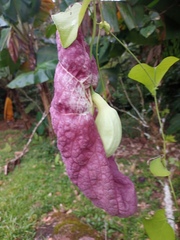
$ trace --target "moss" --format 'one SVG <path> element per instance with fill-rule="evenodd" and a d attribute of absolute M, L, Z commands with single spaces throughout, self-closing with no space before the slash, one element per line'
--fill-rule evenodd
<path fill-rule="evenodd" d="M 92 228 L 88 225 L 80 221 L 79 219 L 72 215 L 68 215 L 60 213 L 56 213 L 56 217 L 58 217 L 60 218 L 58 222 L 54 228 L 54 235 L 60 234 L 68 236 L 68 233 L 72 239 L 77 240 L 82 237 L 85 236 L 93 237 L 96 240 L 101 240 L 102 238 L 98 232 L 96 232 L 96 230 Z"/>

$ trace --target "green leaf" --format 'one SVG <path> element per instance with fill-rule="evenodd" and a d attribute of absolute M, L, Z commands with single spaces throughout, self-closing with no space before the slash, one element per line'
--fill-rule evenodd
<path fill-rule="evenodd" d="M 162 163 L 161 158 L 159 158 L 152 160 L 150 163 L 150 169 L 151 173 L 155 176 L 161 177 L 165 177 L 170 175 L 170 171 L 167 170 Z"/>
<path fill-rule="evenodd" d="M 176 141 L 176 140 L 174 135 L 165 135 L 165 141 L 169 143 L 175 143 Z"/>
<path fill-rule="evenodd" d="M 174 115 L 170 121 L 169 126 L 166 132 L 166 134 L 172 135 L 172 134 L 176 135 L 179 131 L 180 133 L 180 126 L 179 121 L 180 123 L 180 113 L 177 113 L 175 116 Z"/>
<path fill-rule="evenodd" d="M 142 63 L 135 66 L 131 69 L 128 75 L 128 77 L 141 83 L 145 85 L 145 86 L 151 93 L 154 96 L 156 92 L 156 84 L 154 78 L 154 68 L 146 64 Z"/>
<path fill-rule="evenodd" d="M 117 32 L 121 31 L 119 30 L 119 26 L 118 21 L 116 16 L 115 18 L 116 14 L 116 3 L 114 2 L 102 2 L 102 11 L 104 19 L 111 27 L 111 29 L 113 32 Z"/>
<path fill-rule="evenodd" d="M 148 25 L 147 27 L 141 28 L 140 32 L 142 36 L 144 36 L 146 39 L 148 37 L 155 31 L 156 27 L 155 25 Z"/>
<path fill-rule="evenodd" d="M 79 3 L 75 3 L 72 7 L 68 8 L 65 12 L 61 12 L 52 16 L 52 18 L 54 22 L 61 37 L 61 43 L 64 48 L 66 48 L 71 45 L 74 41 L 76 39 L 79 25 L 79 15 L 81 7 L 81 4 Z"/>
<path fill-rule="evenodd" d="M 60 7 L 61 11 L 65 11 L 70 5 L 74 3 L 74 0 L 61 0 Z"/>
<path fill-rule="evenodd" d="M 57 47 L 51 44 L 52 45 L 44 46 L 40 48 L 39 49 L 37 53 L 37 64 L 39 67 L 39 65 L 44 63 L 47 62 L 54 60 L 58 60 L 57 51 Z"/>
<path fill-rule="evenodd" d="M 7 21 L 13 24 L 15 24 L 18 22 L 18 18 L 20 18 L 22 22 L 32 22 L 32 18 L 40 9 L 41 1 L 39 0 L 24 0 L 8 1 L 0 0 L 0 4 L 2 7 L 2 14 Z"/>
<path fill-rule="evenodd" d="M 45 81 L 52 80 L 54 78 L 54 74 L 57 63 L 57 60 L 55 60 L 51 61 L 45 62 L 40 65 L 38 65 L 34 72 L 34 82 L 35 84 L 40 83 L 47 82 Z"/>
<path fill-rule="evenodd" d="M 154 0 L 150 2 L 147 7 L 150 8 L 154 7 L 159 1 L 160 0 Z"/>
<path fill-rule="evenodd" d="M 54 34 L 56 33 L 56 28 L 55 24 L 50 24 L 52 25 L 48 25 L 45 32 L 45 36 L 48 38 L 49 38 Z"/>
<path fill-rule="evenodd" d="M 11 74 L 14 74 L 19 69 L 20 65 L 20 60 L 18 60 L 15 64 L 13 61 L 11 57 L 7 48 L 5 48 L 1 51 L 0 52 L 0 67 L 8 67 L 9 70 Z"/>
<path fill-rule="evenodd" d="M 45 62 L 41 64 L 36 67 L 35 71 L 27 72 L 28 73 L 23 73 L 19 75 L 6 86 L 10 88 L 12 89 L 17 88 L 22 88 L 29 85 L 34 84 L 41 83 L 45 82 L 54 78 L 54 76 L 55 68 L 57 64 L 57 60 L 53 60 L 51 61 Z"/>
<path fill-rule="evenodd" d="M 79 23 L 78 21 L 79 25 L 79 27 L 83 19 L 88 6 L 90 4 L 91 0 L 84 0 L 82 4 L 82 6 L 80 10 L 79 17 Z"/>
<path fill-rule="evenodd" d="M 135 66 L 131 69 L 128 75 L 128 77 L 141 83 L 145 85 L 145 86 L 151 93 L 154 97 L 156 94 L 156 90 L 160 83 L 160 82 L 165 74 L 173 64 L 180 60 L 178 58 L 171 56 L 162 60 L 162 62 L 156 67 L 152 67 L 146 64 L 142 63 Z"/>
<path fill-rule="evenodd" d="M 2 49 L 5 48 L 7 44 L 7 40 L 9 36 L 10 32 L 10 28 L 6 28 L 1 30 L 0 46 L 0 51 L 4 50 Z"/>
<path fill-rule="evenodd" d="M 158 12 L 155 12 L 153 11 L 149 13 L 149 15 L 152 21 L 155 21 L 160 20 L 160 16 Z"/>
<path fill-rule="evenodd" d="M 77 37 L 78 29 L 83 19 L 84 15 L 91 0 L 85 0 L 82 5 L 79 3 L 75 3 L 72 7 L 68 8 L 65 12 L 61 12 L 52 16 L 52 18 L 54 22 L 61 37 L 61 43 L 64 48 L 66 48 L 70 46 L 75 40 Z"/>
<path fill-rule="evenodd" d="M 10 88 L 13 89 L 18 88 L 22 88 L 29 85 L 34 84 L 34 72 L 32 71 L 33 72 L 23 73 L 19 75 L 6 86 Z"/>
<path fill-rule="evenodd" d="M 158 86 L 161 80 L 172 65 L 179 61 L 179 58 L 173 56 L 169 56 L 169 57 L 164 58 L 161 62 L 156 68 L 155 66 L 155 77 L 156 85 Z"/>
<path fill-rule="evenodd" d="M 132 10 L 130 6 L 127 2 L 117 2 L 117 5 L 120 12 L 129 30 L 133 30 L 132 29 L 136 28 L 136 23 L 133 15 Z"/>
<path fill-rule="evenodd" d="M 143 224 L 146 231 L 148 235 L 151 240 L 175 240 L 175 234 L 172 228 L 168 223 L 166 218 L 164 209 L 163 209 L 156 211 L 156 212 L 152 218 L 150 219 L 143 219 Z"/>

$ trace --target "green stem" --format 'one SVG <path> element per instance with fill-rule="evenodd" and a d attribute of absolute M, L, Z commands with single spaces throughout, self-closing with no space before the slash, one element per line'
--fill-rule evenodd
<path fill-rule="evenodd" d="M 163 157 L 162 162 L 163 160 L 163 164 L 166 168 L 167 163 L 166 162 L 166 143 L 164 131 L 162 121 L 160 116 L 158 103 L 156 95 L 154 97 L 156 111 L 157 115 L 160 128 L 160 133 L 162 137 L 163 143 Z"/>
<path fill-rule="evenodd" d="M 101 21 L 104 22 L 104 18 L 102 12 L 102 4 L 101 0 L 98 1 L 99 5 L 99 8 L 101 17 Z"/>
<path fill-rule="evenodd" d="M 171 190 L 174 200 L 176 208 L 179 209 L 177 202 L 177 200 L 175 192 L 173 187 L 172 182 L 170 177 L 168 177 L 168 179 Z"/>
<path fill-rule="evenodd" d="M 90 58 L 92 58 L 92 53 L 94 40 L 96 33 L 96 5 L 95 0 L 93 0 L 93 8 L 94 12 L 93 21 L 93 29 L 91 42 L 90 47 Z"/>
<path fill-rule="evenodd" d="M 105 89 L 105 85 L 103 80 L 101 71 L 100 70 L 99 57 L 98 48 L 99 50 L 99 45 L 100 33 L 100 29 L 99 29 L 97 38 L 96 51 L 96 60 L 98 68 L 99 75 L 101 84 L 102 84 L 103 91 L 106 92 L 104 91 Z"/>
<path fill-rule="evenodd" d="M 154 81 L 151 77 L 148 72 L 143 66 L 142 64 L 138 59 L 133 53 L 130 49 L 129 51 L 129 48 L 119 39 L 111 32 L 109 33 L 123 46 L 126 50 L 136 61 L 141 67 L 145 72 L 154 85 L 155 87 L 155 82 Z"/>

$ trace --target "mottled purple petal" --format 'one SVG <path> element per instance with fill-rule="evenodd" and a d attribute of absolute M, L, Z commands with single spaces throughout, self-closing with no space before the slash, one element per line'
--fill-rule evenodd
<path fill-rule="evenodd" d="M 90 86 L 96 86 L 98 78 L 98 72 L 94 58 L 91 60 L 89 56 L 89 49 L 87 45 L 84 41 L 82 33 L 79 32 L 77 40 L 69 47 L 65 49 L 61 47 L 59 36 L 57 35 L 58 54 L 59 60 L 56 70 L 54 84 L 54 97 L 50 109 L 53 127 L 57 137 L 57 144 L 65 164 L 67 173 L 72 182 L 77 185 L 82 192 L 98 207 L 103 209 L 110 214 L 122 217 L 126 217 L 131 215 L 136 211 L 137 203 L 134 186 L 128 177 L 120 173 L 113 157 L 107 158 L 98 132 L 95 123 L 92 113 L 92 104 L 90 92 Z"/>

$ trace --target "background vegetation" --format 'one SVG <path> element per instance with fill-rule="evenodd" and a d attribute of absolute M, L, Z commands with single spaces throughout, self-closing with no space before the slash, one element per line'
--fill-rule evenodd
<path fill-rule="evenodd" d="M 3 131 L 3 126 L 0 130 L 0 164 L 1 168 L 0 191 L 0 239 L 33 239 L 35 235 L 35 229 L 43 214 L 52 211 L 53 207 L 59 209 L 59 203 L 67 210 L 71 209 L 76 216 L 88 223 L 110 239 L 148 239 L 142 225 L 142 218 L 161 206 L 157 198 L 162 196 L 159 179 L 153 179 L 147 167 L 147 159 L 143 150 L 124 159 L 117 160 L 123 171 L 130 175 L 136 186 L 142 214 L 126 219 L 111 218 L 102 211 L 92 206 L 70 182 L 67 178 L 63 164 L 57 160 L 57 151 L 52 129 L 50 117 L 48 113 L 50 104 L 53 94 L 53 81 L 54 73 L 57 62 L 57 54 L 55 38 L 56 28 L 51 19 L 50 14 L 65 10 L 74 0 L 65 0 L 53 2 L 49 0 L 24 0 L 8 1 L 0 0 L 0 117 L 2 121 L 6 97 L 9 96 L 13 102 L 13 115 L 15 119 L 15 125 L 21 119 L 27 131 Z M 144 62 L 152 66 L 157 66 L 164 57 L 171 56 L 180 57 L 180 20 L 179 16 L 180 6 L 177 0 L 154 1 L 131 0 L 120 2 L 101 2 L 104 20 L 110 23 L 113 34 L 131 50 L 140 62 Z M 99 43 L 97 33 L 94 39 L 93 54 L 97 56 L 96 48 L 98 43 L 98 59 L 103 82 L 99 81 L 97 91 L 106 97 L 109 103 L 115 107 L 122 118 L 124 137 L 130 137 L 133 142 L 137 137 L 144 147 L 148 138 L 154 150 L 159 144 L 159 127 L 153 99 L 149 92 L 141 85 L 128 78 L 129 71 L 136 63 L 130 54 L 115 39 L 101 31 Z M 162 83 L 158 90 L 158 101 L 161 117 L 164 118 L 165 132 L 170 138 L 170 142 L 180 140 L 180 94 L 179 89 L 180 63 L 176 63 L 168 72 L 163 79 Z M 25 155 L 21 164 L 16 170 L 7 176 L 3 176 L 3 167 L 9 159 L 13 158 L 13 152 L 22 151 L 22 147 L 36 123 L 41 119 L 43 112 L 47 112 L 47 117 L 36 131 L 37 135 L 33 139 L 29 152 Z M 86 40 L 90 45 L 93 27 L 92 11 L 89 16 L 85 15 L 82 26 Z M 179 173 L 177 153 L 171 159 L 170 167 L 176 169 L 173 179 L 178 200 L 179 198 L 179 188 L 176 171 Z M 100 21 L 100 11 L 97 3 L 97 21 Z M 143 118 L 143 125 L 139 118 L 139 113 Z M 169 143 L 169 149 L 175 146 Z"/>

